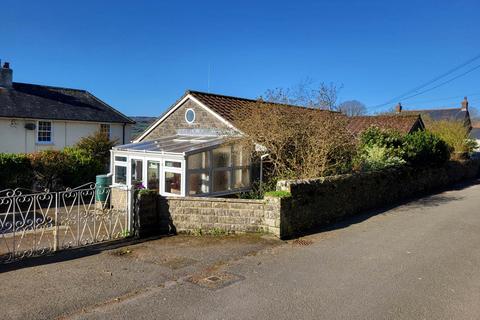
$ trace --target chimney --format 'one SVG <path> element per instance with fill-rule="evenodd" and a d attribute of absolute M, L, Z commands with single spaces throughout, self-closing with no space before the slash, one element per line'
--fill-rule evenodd
<path fill-rule="evenodd" d="M 401 113 L 402 109 L 402 106 L 400 102 L 395 106 L 395 109 L 397 113 Z"/>
<path fill-rule="evenodd" d="M 468 103 L 469 105 L 467 97 L 464 97 L 464 99 L 461 103 L 461 110 L 464 111 L 468 111 Z"/>
<path fill-rule="evenodd" d="M 14 70 L 10 69 L 10 64 L 7 62 L 6 61 L 1 69 L 0 67 L 0 87 L 9 88 L 11 88 L 12 87 L 13 71 Z"/>

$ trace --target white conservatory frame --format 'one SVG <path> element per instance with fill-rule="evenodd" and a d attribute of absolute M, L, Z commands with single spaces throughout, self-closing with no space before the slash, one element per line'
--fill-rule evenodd
<path fill-rule="evenodd" d="M 221 196 L 243 192 L 251 190 L 252 178 L 252 172 L 251 159 L 248 159 L 247 164 L 239 165 L 235 165 L 233 144 L 219 144 L 202 147 L 185 152 L 167 152 L 163 151 L 132 150 L 127 147 L 137 145 L 137 142 L 129 145 L 114 147 L 111 151 L 110 172 L 112 175 L 112 185 L 117 186 L 132 186 L 132 160 L 142 160 L 142 185 L 148 187 L 148 175 L 147 173 L 149 160 L 160 164 L 158 181 L 159 179 L 159 193 L 163 196 L 181 197 L 190 196 L 198 197 L 213 196 Z M 188 195 L 188 179 L 190 175 L 201 171 L 208 172 L 208 193 L 204 193 L 192 195 Z M 230 166 L 222 168 L 213 168 L 213 150 L 226 146 L 231 147 L 230 158 Z M 230 178 L 229 183 L 230 189 L 218 192 L 213 192 L 213 174 L 215 170 L 220 170 L 229 171 Z M 209 168 L 189 170 L 187 166 L 187 157 L 201 152 L 209 152 Z M 181 182 L 179 194 L 165 192 L 165 172 L 177 173 L 181 174 Z M 248 170 L 248 187 L 234 188 L 235 182 L 235 170 Z M 126 184 L 116 182 L 116 166 L 121 166 L 126 167 Z M 167 167 L 165 163 L 171 161 L 180 163 L 182 167 Z M 127 161 L 119 161 L 117 157 L 124 157 Z"/>

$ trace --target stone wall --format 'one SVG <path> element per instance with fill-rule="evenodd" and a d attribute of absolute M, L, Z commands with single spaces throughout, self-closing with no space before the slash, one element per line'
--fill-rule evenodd
<path fill-rule="evenodd" d="M 230 129 L 225 124 L 202 107 L 197 104 L 193 101 L 187 100 L 176 110 L 171 114 L 147 136 L 142 140 L 146 141 L 168 136 L 175 135 L 178 129 Z M 191 124 L 187 123 L 185 119 L 185 113 L 187 109 L 193 109 L 195 112 L 195 121 Z"/>
<path fill-rule="evenodd" d="M 334 222 L 347 216 L 360 213 L 394 204 L 407 199 L 424 195 L 464 180 L 476 178 L 480 174 L 480 160 L 472 160 L 464 162 L 451 162 L 442 167 L 436 168 L 416 168 L 404 167 L 372 172 L 334 176 L 310 180 L 284 181 L 279 182 L 277 186 L 279 190 L 290 191 L 291 196 L 281 199 L 281 237 L 286 238 L 293 237 L 308 231 Z"/>
<path fill-rule="evenodd" d="M 461 181 L 478 177 L 480 170 L 480 159 L 463 162 L 451 162 L 441 168 L 416 168 L 404 167 L 364 173 L 334 176 L 309 180 L 283 181 L 279 182 L 278 189 L 289 191 L 289 195 L 283 198 L 267 197 L 263 200 L 254 200 L 190 197 L 184 198 L 174 197 L 164 198 L 158 195 L 139 200 L 150 202 L 144 205 L 136 206 L 140 215 L 135 221 L 139 221 L 139 227 L 158 233 L 195 232 L 201 231 L 205 233 L 219 231 L 228 233 L 239 232 L 266 232 L 282 238 L 290 238 L 301 235 L 348 216 L 387 206 L 409 198 L 421 196 Z"/>
<path fill-rule="evenodd" d="M 213 232 L 231 233 L 246 232 L 265 232 L 280 236 L 280 215 L 279 204 L 275 198 L 260 200 L 230 199 L 222 198 L 186 197 L 170 197 L 166 198 L 156 195 L 156 201 L 149 196 L 143 196 L 138 199 L 140 203 L 136 206 L 139 213 L 135 221 L 139 222 L 138 226 L 150 232 L 155 227 L 158 233 L 172 233 L 185 232 L 189 233 L 200 232 L 204 233 Z M 152 208 L 152 202 L 156 202 L 156 208 Z M 156 211 L 157 215 L 152 214 L 152 210 Z"/>

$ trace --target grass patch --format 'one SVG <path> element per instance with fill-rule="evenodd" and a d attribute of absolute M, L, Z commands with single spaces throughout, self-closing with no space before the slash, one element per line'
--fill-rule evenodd
<path fill-rule="evenodd" d="M 270 191 L 265 193 L 265 196 L 276 197 L 281 198 L 290 197 L 291 195 L 291 193 L 287 191 Z"/>

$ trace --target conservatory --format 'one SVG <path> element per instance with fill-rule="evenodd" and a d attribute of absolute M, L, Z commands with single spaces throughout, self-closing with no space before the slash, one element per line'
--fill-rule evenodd
<path fill-rule="evenodd" d="M 240 144 L 228 142 L 222 136 L 198 136 L 176 135 L 148 141 L 133 143 L 114 147 L 111 151 L 111 169 L 113 185 L 123 185 L 131 187 L 152 189 L 164 196 L 218 196 L 237 193 L 249 190 L 251 185 L 251 173 L 250 156 Z"/>

